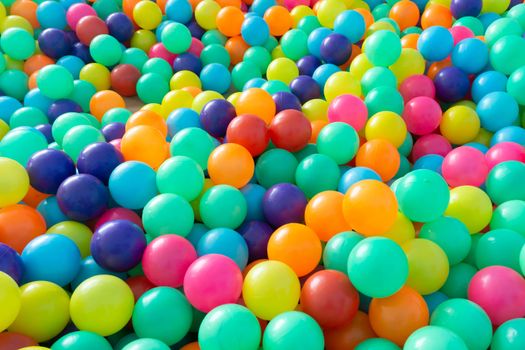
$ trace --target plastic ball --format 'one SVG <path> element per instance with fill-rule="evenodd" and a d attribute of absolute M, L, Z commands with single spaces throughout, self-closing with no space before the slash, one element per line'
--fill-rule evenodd
<path fill-rule="evenodd" d="M 83 173 L 90 174 L 96 177 L 105 184 L 107 184 L 112 172 L 123 160 L 122 154 L 110 144 L 101 142 L 92 144 L 86 147 L 80 154 L 77 161 L 77 165 L 79 173 Z M 102 158 L 105 161 L 101 161 Z"/>
<path fill-rule="evenodd" d="M 450 195 L 449 205 L 445 213 L 445 215 L 453 217 L 463 222 L 467 227 L 471 233 L 476 233 L 480 231 L 489 224 L 492 216 L 492 206 L 489 198 L 481 189 L 471 186 L 460 186 L 451 190 Z"/>
<path fill-rule="evenodd" d="M 416 97 L 408 101 L 403 112 L 403 118 L 406 123 L 408 131 L 416 135 L 424 135 L 429 134 L 439 127 L 442 119 L 442 113 L 441 108 L 435 100 L 429 97 L 423 96 Z"/>
<path fill-rule="evenodd" d="M 502 162 L 513 160 L 519 161 L 523 161 L 524 157 L 524 148 L 520 145 L 516 143 L 512 142 L 500 142 L 489 149 L 486 154 L 486 159 L 489 169 L 491 169 L 496 165 Z"/>
<path fill-rule="evenodd" d="M 307 350 L 320 349 L 324 347 L 324 341 L 321 327 L 317 324 L 313 318 L 302 312 L 295 311 L 291 311 L 280 314 L 269 322 L 264 333 L 263 338 L 264 349 L 273 350 L 284 348 L 293 348 L 293 346 L 297 346 Z"/>
<path fill-rule="evenodd" d="M 306 197 L 298 187 L 294 185 L 286 183 L 280 183 L 269 188 L 262 199 L 262 210 L 267 221 L 274 227 L 279 227 L 286 224 L 295 222 L 298 223 L 304 221 L 304 212 L 307 202 Z"/>
<path fill-rule="evenodd" d="M 523 163 L 516 161 L 508 161 L 500 163 L 492 168 L 488 175 L 486 183 L 487 192 L 494 203 L 498 205 L 510 200 L 525 200 L 524 188 L 519 180 L 525 173 L 525 166 Z"/>
<path fill-rule="evenodd" d="M 106 24 L 103 20 L 96 16 L 86 16 L 81 19 L 77 24 L 76 31 L 75 31 L 77 36 L 82 43 L 86 45 L 90 45 L 93 39 L 99 35 L 108 34 L 109 32 Z"/>
<path fill-rule="evenodd" d="M 440 61 L 444 59 L 452 52 L 453 46 L 453 37 L 449 30 L 441 26 L 432 26 L 423 31 L 418 39 L 417 48 L 426 60 L 431 61 Z"/>
<path fill-rule="evenodd" d="M 248 45 L 253 46 L 262 46 L 267 40 L 270 33 L 269 27 L 265 20 L 261 17 L 257 16 L 249 16 L 251 17 L 246 17 L 242 23 L 241 30 L 241 35 L 244 40 Z"/>
<path fill-rule="evenodd" d="M 416 161 L 420 158 L 426 155 L 432 154 L 439 155 L 443 157 L 447 155 L 452 149 L 450 142 L 444 137 L 438 134 L 429 134 L 419 138 L 414 144 L 411 155 L 412 155 L 412 159 Z"/>
<path fill-rule="evenodd" d="M 228 125 L 226 132 L 226 137 L 229 142 L 239 144 L 246 148 L 252 156 L 257 156 L 264 152 L 269 142 L 269 137 L 266 125 L 263 120 L 256 116 L 248 114 L 244 115 L 241 115 L 233 119 Z"/>
<path fill-rule="evenodd" d="M 506 75 L 510 75 L 522 65 L 520 63 L 525 56 L 525 40 L 519 36 L 515 35 L 509 35 L 501 38 L 495 42 L 491 49 L 489 56 L 490 62 L 494 69 Z"/>
<path fill-rule="evenodd" d="M 491 229 L 505 228 L 508 229 L 513 230 L 519 233 L 525 233 L 522 226 L 523 222 L 523 214 L 525 211 L 525 202 L 518 200 L 511 200 L 503 203 L 494 210 L 493 216 L 490 225 Z"/>
<path fill-rule="evenodd" d="M 509 93 L 497 91 L 499 92 L 492 92 L 484 96 L 479 102 L 476 110 L 478 114 L 482 127 L 488 131 L 495 132 L 505 127 L 513 125 L 518 117 L 518 104 Z"/>
<path fill-rule="evenodd" d="M 408 350 L 418 350 L 442 347 L 453 350 L 466 350 L 468 348 L 464 341 L 455 333 L 447 328 L 435 326 L 425 326 L 415 331 L 407 340 L 404 347 Z"/>
<path fill-rule="evenodd" d="M 105 20 L 110 35 L 114 37 L 121 42 L 127 41 L 132 38 L 133 32 L 133 23 L 129 17 L 125 14 L 121 12 L 114 12 L 108 16 Z"/>
<path fill-rule="evenodd" d="M 187 201 L 182 197 L 175 194 L 167 193 L 158 195 L 149 201 L 144 208 L 142 217 L 145 231 L 153 237 L 157 237 L 164 234 L 177 234 L 184 237 L 189 233 L 193 224 L 194 218 L 193 210 Z M 175 221 L 174 218 L 174 213 L 177 213 Z"/>
<path fill-rule="evenodd" d="M 440 126 L 440 130 L 443 136 L 444 136 L 452 143 L 462 145 L 471 141 L 476 137 L 479 132 L 480 126 L 480 120 L 475 110 L 472 109 L 466 106 L 455 106 L 448 109 L 443 115 Z"/>
<path fill-rule="evenodd" d="M 388 141 L 381 139 L 374 139 L 363 144 L 358 151 L 356 158 L 356 165 L 360 167 L 367 167 L 377 172 L 381 177 L 383 181 L 387 181 L 393 178 L 399 169 L 400 161 L 400 155 L 396 148 Z"/>
<path fill-rule="evenodd" d="M 347 170 L 341 177 L 338 188 L 338 191 L 342 193 L 346 193 L 351 186 L 358 182 L 362 180 L 376 180 L 381 181 L 381 177 L 373 170 L 369 168 L 365 167 L 355 167 Z"/>
<path fill-rule="evenodd" d="M 250 153 L 242 146 L 233 143 L 231 144 L 223 144 L 212 151 L 208 160 L 208 171 L 211 179 L 217 184 L 226 184 L 238 188 L 242 187 L 248 183 L 252 177 L 254 172 L 254 162 Z"/>
<path fill-rule="evenodd" d="M 73 78 L 70 72 L 64 67 L 56 65 L 49 65 L 40 70 L 37 75 L 37 86 L 44 96 L 54 99 L 66 98 L 73 92 Z"/>
<path fill-rule="evenodd" d="M 337 97 L 331 101 L 328 111 L 328 120 L 332 122 L 344 122 L 353 126 L 356 131 L 360 131 L 365 126 L 368 115 L 367 107 L 360 98 L 349 94 L 345 94 Z"/>
<path fill-rule="evenodd" d="M 471 147 L 463 146 L 451 151 L 445 158 L 442 166 L 443 176 L 449 185 L 453 187 L 466 185 L 475 186 L 480 186 L 485 182 L 489 169 L 484 154 L 480 151 Z"/>
<path fill-rule="evenodd" d="M 132 128 L 126 132 L 122 139 L 121 146 L 121 150 L 125 160 L 127 161 L 132 160 L 141 161 L 156 169 L 159 167 L 166 158 L 168 154 L 168 145 L 161 132 L 151 126 L 141 125 Z"/>
<path fill-rule="evenodd" d="M 265 152 L 258 158 L 255 169 L 255 176 L 259 184 L 266 188 L 268 188 L 276 184 L 286 182 L 293 183 L 295 178 L 295 174 L 298 163 L 297 158 L 291 153 L 282 149 L 273 149 Z"/>
<path fill-rule="evenodd" d="M 311 198 L 317 194 L 324 191 L 337 189 L 337 188 L 341 174 L 336 162 L 331 158 L 323 154 L 312 154 L 303 158 L 295 170 L 295 181 L 298 186 L 308 198 Z"/>
<path fill-rule="evenodd" d="M 267 245 L 271 235 L 273 232 L 273 228 L 269 225 L 262 221 L 254 221 L 256 220 L 247 222 L 241 226 L 238 230 L 245 240 L 248 247 L 249 255 L 249 261 L 254 261 L 258 259 L 263 259 L 267 258 Z"/>
<path fill-rule="evenodd" d="M 376 335 L 372 329 L 367 314 L 361 311 L 358 311 L 354 318 L 349 322 L 340 327 L 324 330 L 326 349 L 335 350 L 344 349 L 348 347 L 354 347 L 368 339 L 376 337 Z"/>
<path fill-rule="evenodd" d="M 0 336 L 0 344 L 5 347 L 9 349 L 15 349 L 32 346 L 36 346 L 39 344 L 35 340 L 28 336 L 19 333 L 11 332 L 3 332 Z"/>
<path fill-rule="evenodd" d="M 108 182 L 109 186 L 109 190 L 114 200 L 123 207 L 130 209 L 142 209 L 151 199 L 157 195 L 158 191 L 156 185 L 156 176 L 154 170 L 146 164 L 135 161 L 128 161 L 116 167 L 112 172 Z M 138 187 L 142 189 L 140 196 L 131 190 Z"/>
<path fill-rule="evenodd" d="M 349 72 L 340 71 L 333 74 L 327 79 L 324 85 L 324 94 L 327 101 L 330 102 L 340 95 L 349 94 L 359 97 L 361 94 L 361 86 L 359 80 L 355 77 Z M 313 78 L 316 79 L 315 72 Z"/>
<path fill-rule="evenodd" d="M 188 157 L 196 161 L 200 165 L 203 170 L 207 169 L 207 163 L 210 154 L 215 147 L 212 137 L 202 129 L 195 127 L 191 127 L 178 132 L 172 139 L 170 146 L 170 152 L 172 156 L 183 155 Z"/>
<path fill-rule="evenodd" d="M 386 30 L 381 30 L 369 36 L 363 45 L 363 51 L 370 61 L 377 66 L 388 66 L 394 63 L 399 57 L 401 53 L 401 44 L 399 38 L 396 34 Z"/>
<path fill-rule="evenodd" d="M 285 149 L 291 152 L 299 151 L 306 146 L 311 135 L 311 125 L 306 118 L 303 113 L 295 110 L 285 110 L 278 113 L 272 121 L 269 127 L 269 135 L 272 141 L 277 147 Z"/>
<path fill-rule="evenodd" d="M 379 112 L 370 118 L 366 124 L 365 133 L 366 138 L 368 141 L 376 139 L 383 139 L 391 142 L 394 146 L 399 148 L 403 143 L 407 136 L 407 127 L 404 120 L 398 115 L 392 112 Z"/>
<path fill-rule="evenodd" d="M 2 287 L 2 294 L 0 298 L 0 303 L 2 306 L 3 311 L 0 320 L 0 329 L 4 330 L 11 325 L 16 318 L 21 308 L 21 293 L 15 280 L 14 280 L 7 274 L 3 272 L 0 272 L 0 284 Z"/>
<path fill-rule="evenodd" d="M 269 65 L 266 72 L 267 78 L 269 80 L 278 80 L 288 84 L 295 78 L 299 75 L 299 70 L 295 62 L 288 58 L 284 57 L 280 57 L 273 60 Z"/>
<path fill-rule="evenodd" d="M 35 41 L 30 33 L 20 28 L 9 28 L 3 32 L 2 37 L 0 41 L 0 45 L 2 49 L 7 55 L 13 59 L 18 60 L 25 60 L 29 58 L 34 54 L 35 48 Z"/>
<path fill-rule="evenodd" d="M 47 56 L 54 59 L 58 59 L 69 54 L 74 50 L 70 41 L 65 31 L 59 29 L 53 28 L 49 28 L 43 30 L 38 37 L 38 45 L 41 51 Z"/>
<path fill-rule="evenodd" d="M 108 191 L 100 180 L 93 176 L 88 174 L 81 174 L 68 177 L 59 187 L 57 193 L 57 199 L 61 210 L 69 217 L 74 220 L 85 221 L 92 219 L 100 215 L 106 210 L 109 197 Z"/>
<path fill-rule="evenodd" d="M 101 336 L 91 332 L 81 331 L 77 331 L 64 335 L 53 344 L 53 347 L 59 350 L 66 350 L 72 346 L 80 348 L 86 348 L 95 347 L 102 350 L 112 350 L 111 346 L 109 342 Z"/>
<path fill-rule="evenodd" d="M 435 88 L 432 79 L 424 75 L 414 75 L 407 78 L 399 85 L 399 90 L 406 103 L 416 97 L 422 96 L 426 96 L 431 98 L 435 98 Z"/>
<path fill-rule="evenodd" d="M 0 182 L 2 186 L 2 190 L 0 196 L 0 208 L 6 207 L 20 202 L 26 195 L 29 189 L 30 179 L 24 167 L 12 159 L 0 157 L 0 171 L 4 174 Z"/>
<path fill-rule="evenodd" d="M 18 253 L 12 248 L 4 243 L 0 243 L 0 252 L 4 258 L 0 264 L 0 271 L 6 274 L 12 278 L 18 284 L 21 280 L 23 272 L 23 263 Z"/>
<path fill-rule="evenodd" d="M 356 11 L 348 10 L 339 14 L 336 18 L 334 24 L 334 31 L 343 35 L 347 37 L 350 42 L 355 43 L 361 39 L 365 33 L 366 26 L 365 21 L 362 15 Z"/>
<path fill-rule="evenodd" d="M 246 267 L 248 260 L 248 248 L 247 244 L 240 234 L 233 230 L 225 228 L 215 228 L 204 234 L 200 239 L 197 245 L 197 252 L 199 256 L 202 256 L 210 254 L 220 254 L 231 258 L 239 267 L 242 271 Z"/>
<path fill-rule="evenodd" d="M 317 146 L 320 154 L 324 154 L 332 158 L 339 164 L 344 164 L 353 159 L 357 152 L 359 147 L 359 138 L 355 129 L 351 126 L 343 122 L 333 122 L 322 128 L 317 137 Z"/>
<path fill-rule="evenodd" d="M 66 12 L 64 8 L 61 3 L 55 2 L 50 1 L 48 2 L 45 1 L 37 5 L 36 13 L 36 17 L 42 28 L 52 28 L 63 29 L 67 26 L 66 17 Z"/>
<path fill-rule="evenodd" d="M 202 190 L 204 183 L 204 175 L 201 168 L 195 161 L 190 158 L 182 156 L 177 156 L 169 159 L 160 166 L 157 173 L 157 186 L 161 193 L 171 193 L 179 195 L 190 201 L 196 198 Z M 185 186 L 181 186 L 183 182 Z"/>
<path fill-rule="evenodd" d="M 122 96 L 127 97 L 135 96 L 137 94 L 136 89 L 136 84 L 141 76 L 140 72 L 137 68 L 130 64 L 120 64 L 113 68 L 110 76 L 112 89 L 116 92 Z"/>
<path fill-rule="evenodd" d="M 521 318 L 515 318 L 517 319 L 510 320 L 500 325 L 494 333 L 491 344 L 491 349 L 497 350 L 512 349 L 514 346 L 519 347 L 525 344 L 523 337 L 523 333 L 525 329 L 525 321 Z"/>
<path fill-rule="evenodd" d="M 8 245 L 14 249 L 19 253 L 21 253 L 26 245 L 34 238 L 44 233 L 46 229 L 46 224 L 44 219 L 38 211 L 28 206 L 19 204 L 14 204 L 0 209 L 0 237 L 0 241 Z"/>

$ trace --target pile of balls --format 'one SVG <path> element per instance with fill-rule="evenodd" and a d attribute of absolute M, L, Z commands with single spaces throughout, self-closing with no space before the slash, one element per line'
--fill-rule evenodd
<path fill-rule="evenodd" d="M 93 0 L 1 0 L 0 17 L 0 349 L 53 350 L 352 350 L 524 350 L 525 341 L 525 5 L 522 0 Z"/>

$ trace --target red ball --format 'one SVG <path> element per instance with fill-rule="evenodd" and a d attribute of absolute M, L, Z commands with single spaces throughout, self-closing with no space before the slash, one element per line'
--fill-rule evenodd
<path fill-rule="evenodd" d="M 127 220 L 132 222 L 137 225 L 142 229 L 143 229 L 142 221 L 139 215 L 133 211 L 129 209 L 118 207 L 107 210 L 102 216 L 100 216 L 97 220 L 94 227 L 95 231 L 97 229 L 105 223 L 110 221 L 117 220 Z"/>
<path fill-rule="evenodd" d="M 145 276 L 134 276 L 136 277 L 131 277 L 126 280 L 126 282 L 130 288 L 134 296 L 135 302 L 145 293 L 151 289 L 155 288 L 156 286 L 149 281 Z"/>
<path fill-rule="evenodd" d="M 118 93 L 123 96 L 128 97 L 136 96 L 136 86 L 137 82 L 141 76 L 140 71 L 134 66 L 130 64 L 121 64 L 114 67 L 111 73 L 111 85 L 114 91 Z"/>
<path fill-rule="evenodd" d="M 103 34 L 108 34 L 109 32 L 107 26 L 103 20 L 96 16 L 86 16 L 81 18 L 76 27 L 76 34 L 80 42 L 85 45 L 90 45 L 91 41 L 97 36 Z"/>
<path fill-rule="evenodd" d="M 276 147 L 284 149 L 292 152 L 296 152 L 304 148 L 308 143 L 311 137 L 312 129 L 310 121 L 306 118 L 302 112 L 296 110 L 288 109 L 280 112 L 275 116 L 270 125 L 269 130 L 270 138 Z"/>
<path fill-rule="evenodd" d="M 256 156 L 262 154 L 267 147 L 270 139 L 265 121 L 254 115 L 246 114 L 235 117 L 229 124 L 226 133 L 227 142 L 239 144 L 243 146 L 250 152 L 252 156 Z"/>
<path fill-rule="evenodd" d="M 307 280 L 302 289 L 300 303 L 303 311 L 313 317 L 319 324 L 322 328 L 332 328 L 341 326 L 351 321 L 355 316 L 358 310 L 359 302 L 359 295 L 347 276 L 339 271 L 331 270 L 324 270 L 315 273 Z"/>

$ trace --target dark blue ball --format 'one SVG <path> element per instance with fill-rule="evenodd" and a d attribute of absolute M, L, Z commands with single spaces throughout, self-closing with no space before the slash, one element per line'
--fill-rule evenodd
<path fill-rule="evenodd" d="M 186 25 L 188 29 L 189 29 L 192 36 L 193 37 L 200 40 L 205 32 L 207 32 L 193 19 Z"/>
<path fill-rule="evenodd" d="M 54 139 L 52 135 L 52 126 L 49 124 L 42 124 L 35 127 L 35 129 L 36 129 L 42 133 L 46 138 L 46 140 L 48 143 L 49 144 L 54 142 Z"/>
<path fill-rule="evenodd" d="M 130 40 L 133 34 L 134 30 L 133 22 L 131 20 L 126 14 L 119 12 L 113 13 L 106 18 L 106 24 L 108 28 L 109 34 L 117 39 L 118 41 L 123 42 Z"/>
<path fill-rule="evenodd" d="M 284 110 L 290 109 L 294 109 L 300 111 L 302 110 L 301 101 L 293 93 L 289 92 L 281 91 L 283 92 L 278 92 L 272 95 L 272 98 L 276 106 L 276 114 Z"/>
<path fill-rule="evenodd" d="M 107 142 L 109 142 L 116 139 L 121 139 L 123 136 L 125 132 L 125 123 L 115 122 L 114 123 L 110 123 L 102 128 L 102 133 L 104 136 Z"/>
<path fill-rule="evenodd" d="M 301 75 L 290 82 L 290 88 L 293 94 L 298 97 L 301 103 L 303 104 L 312 99 L 321 98 L 321 91 L 320 87 L 317 83 L 312 77 L 305 75 Z"/>
<path fill-rule="evenodd" d="M 301 58 L 297 61 L 297 66 L 299 70 L 300 75 L 305 75 L 312 76 L 314 72 L 322 63 L 318 58 L 312 55 L 308 55 Z"/>
<path fill-rule="evenodd" d="M 446 67 L 437 73 L 434 79 L 434 83 L 436 90 L 436 95 L 438 99 L 444 102 L 449 103 L 457 102 L 461 100 L 466 96 L 470 89 L 470 81 L 467 74 L 460 69 L 452 66 L 450 67 Z"/>
<path fill-rule="evenodd" d="M 287 183 L 281 183 L 273 186 L 268 189 L 263 198 L 263 211 L 267 221 L 269 223 L 274 227 L 278 227 L 290 223 L 300 223 L 304 222 L 304 213 L 307 203 L 307 199 L 303 192 L 295 185 Z"/>
<path fill-rule="evenodd" d="M 332 33 L 325 38 L 321 43 L 320 52 L 321 58 L 327 63 L 331 63 L 337 65 L 341 65 L 345 63 L 350 58 L 352 51 L 352 45 L 346 36 L 336 33 Z"/>
<path fill-rule="evenodd" d="M 250 221 L 244 223 L 238 230 L 245 240 L 248 246 L 249 254 L 249 260 L 250 262 L 255 260 L 267 258 L 267 245 L 271 235 L 274 231 L 272 227 L 265 222 L 261 221 Z"/>
<path fill-rule="evenodd" d="M 47 112 L 48 117 L 50 122 L 52 123 L 59 117 L 65 113 L 72 112 L 83 113 L 81 106 L 75 102 L 71 100 L 65 99 L 61 99 L 52 103 Z"/>
<path fill-rule="evenodd" d="M 477 17 L 480 13 L 482 9 L 482 0 L 452 0 L 450 5 L 450 9 L 454 17 L 454 18 L 458 19 L 466 16 L 470 16 Z"/>
<path fill-rule="evenodd" d="M 14 280 L 18 283 L 20 283 L 23 273 L 23 263 L 21 258 L 19 254 L 12 248 L 4 243 L 0 243 L 0 270 L 10 276 Z"/>
<path fill-rule="evenodd" d="M 72 159 L 63 151 L 52 149 L 45 149 L 32 155 L 28 162 L 26 167 L 30 180 L 31 186 L 41 192 L 48 194 L 55 194 L 64 180 L 77 173 Z"/>
<path fill-rule="evenodd" d="M 87 64 L 94 62 L 89 50 L 89 47 L 79 42 L 78 42 L 73 45 L 72 50 L 72 54 L 77 57 L 81 59 Z"/>
<path fill-rule="evenodd" d="M 72 47 L 72 43 L 68 34 L 64 31 L 59 29 L 53 28 L 48 28 L 41 32 L 38 38 L 38 42 L 40 50 L 46 55 L 54 59 L 58 59 L 71 53 Z"/>
<path fill-rule="evenodd" d="M 173 68 L 175 72 L 186 70 L 191 71 L 198 75 L 199 75 L 202 69 L 202 63 L 200 59 L 195 55 L 191 53 L 182 53 L 176 57 L 173 63 Z"/>
<path fill-rule="evenodd" d="M 200 114 L 200 119 L 204 129 L 211 135 L 215 137 L 224 137 L 229 124 L 236 115 L 235 107 L 229 102 L 227 100 L 217 99 L 209 102 L 205 105 Z"/>
<path fill-rule="evenodd" d="M 78 172 L 95 176 L 106 185 L 113 170 L 124 161 L 123 156 L 120 151 L 116 149 L 113 145 L 103 142 L 99 142 L 90 145 L 83 149 L 78 158 L 77 163 Z"/>

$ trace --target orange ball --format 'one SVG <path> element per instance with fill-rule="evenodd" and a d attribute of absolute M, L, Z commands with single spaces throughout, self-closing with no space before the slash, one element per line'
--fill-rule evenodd
<path fill-rule="evenodd" d="M 311 122 L 312 131 L 311 136 L 309 142 L 312 143 L 316 143 L 319 132 L 324 128 L 324 126 L 328 125 L 328 121 L 324 120 L 316 120 Z"/>
<path fill-rule="evenodd" d="M 217 3 L 222 7 L 233 6 L 239 8 L 241 8 L 241 4 L 242 4 L 241 0 L 216 0 Z"/>
<path fill-rule="evenodd" d="M 392 190 L 385 184 L 376 180 L 362 180 L 351 186 L 344 197 L 343 204 L 343 212 L 346 220 L 354 230 L 366 236 L 373 236 L 380 235 L 388 231 L 394 224 L 397 218 L 398 206 L 396 198 Z"/>
<path fill-rule="evenodd" d="M 401 38 L 401 43 L 403 48 L 410 48 L 416 50 L 417 50 L 417 42 L 419 38 L 420 34 L 415 33 L 411 33 L 406 35 Z"/>
<path fill-rule="evenodd" d="M 223 34 L 228 37 L 232 37 L 237 36 L 241 34 L 241 27 L 244 20 L 244 15 L 240 8 L 232 6 L 226 6 L 221 9 L 218 13 L 216 19 L 217 29 Z"/>
<path fill-rule="evenodd" d="M 293 24 L 293 20 L 289 12 L 285 7 L 281 6 L 271 6 L 264 14 L 264 19 L 267 23 L 269 27 L 270 34 L 274 36 L 282 36 L 291 28 Z"/>
<path fill-rule="evenodd" d="M 157 5 L 158 5 L 161 10 L 162 13 L 165 14 L 165 7 L 167 3 L 167 0 L 156 0 Z"/>
<path fill-rule="evenodd" d="M 395 21 L 399 26 L 401 31 L 418 24 L 420 14 L 418 6 L 414 2 L 407 0 L 403 0 L 394 4 L 390 10 L 389 17 Z"/>
<path fill-rule="evenodd" d="M 300 277 L 304 276 L 313 271 L 318 266 L 322 253 L 322 248 L 320 240 L 314 231 L 308 227 L 304 225 L 296 223 L 291 223 L 282 226 L 275 231 L 269 239 L 267 249 L 269 260 L 277 260 L 286 264 Z"/>
<path fill-rule="evenodd" d="M 275 115 L 276 107 L 271 95 L 263 89 L 257 88 L 251 88 L 242 92 L 238 99 L 235 107 L 237 115 L 248 114 L 252 114 L 257 116 L 265 121 L 268 126 L 270 124 Z"/>
<path fill-rule="evenodd" d="M 46 232 L 46 224 L 44 219 L 40 213 L 37 210 L 26 205 L 18 204 L 6 207 L 0 209 L 0 242 L 7 244 L 21 254 L 25 246 L 34 238 Z"/>
<path fill-rule="evenodd" d="M 194 342 L 187 344 L 179 349 L 181 350 L 200 350 L 200 346 L 199 346 L 198 342 Z"/>
<path fill-rule="evenodd" d="M 210 179 L 217 184 L 224 184 L 232 186 L 236 188 L 240 188 L 246 185 L 251 179 L 254 173 L 254 161 L 251 155 L 247 149 L 240 145 L 232 143 L 226 143 L 228 144 L 223 144 L 213 150 L 208 159 L 208 171 Z"/>
<path fill-rule="evenodd" d="M 48 65 L 54 64 L 55 62 L 54 60 L 43 54 L 37 54 L 27 59 L 24 63 L 24 71 L 28 76 Z"/>
<path fill-rule="evenodd" d="M 430 4 L 424 11 L 421 17 L 421 25 L 422 29 L 426 29 L 432 26 L 442 26 L 446 28 L 450 28 L 453 23 L 453 17 L 452 13 L 448 7 L 438 4 Z"/>
<path fill-rule="evenodd" d="M 142 0 L 123 0 L 122 3 L 122 8 L 124 13 L 134 22 L 133 17 L 133 11 L 134 7 Z"/>
<path fill-rule="evenodd" d="M 229 38 L 225 43 L 225 47 L 229 54 L 231 59 L 232 66 L 243 61 L 244 54 L 250 46 L 244 41 L 240 35 Z"/>
<path fill-rule="evenodd" d="M 50 195 L 38 191 L 31 186 L 29 186 L 29 188 L 28 192 L 25 197 L 24 196 L 23 202 L 34 208 L 35 208 L 45 199 L 49 197 L 50 197 Z"/>
<path fill-rule="evenodd" d="M 351 230 L 350 226 L 345 219 L 343 212 L 343 204 L 344 194 L 336 191 L 324 191 L 314 196 L 307 205 L 305 211 L 305 224 L 314 231 L 322 241 L 327 241 L 333 236 L 341 232 Z"/>
<path fill-rule="evenodd" d="M 380 337 L 385 338 L 395 343 L 399 346 L 402 346 L 408 337 L 416 330 L 427 325 L 429 321 L 429 311 L 426 303 L 422 296 L 413 289 L 407 286 L 405 286 L 392 296 L 384 298 L 374 298 L 369 307 L 369 316 L 372 327 L 376 334 Z"/>
<path fill-rule="evenodd" d="M 447 59 L 437 62 L 431 64 L 427 71 L 427 76 L 433 79 L 442 69 L 446 67 L 450 67 L 452 64 L 450 58 L 445 58 Z"/>
<path fill-rule="evenodd" d="M 37 83 L 36 78 L 37 80 L 38 71 L 36 71 L 30 75 L 28 81 L 28 89 L 32 90 L 33 89 L 38 88 Z"/>
<path fill-rule="evenodd" d="M 33 28 L 39 28 L 40 24 L 37 19 L 36 12 L 38 5 L 37 3 L 29 0 L 16 0 L 11 6 L 10 11 L 10 15 L 16 15 L 24 18 L 30 23 Z"/>
<path fill-rule="evenodd" d="M 97 92 L 93 95 L 90 101 L 90 108 L 91 114 L 97 118 L 100 121 L 105 113 L 109 110 L 113 108 L 125 108 L 126 106 L 125 102 L 121 95 L 114 91 L 110 90 L 105 90 Z"/>
<path fill-rule="evenodd" d="M 356 156 L 356 165 L 370 168 L 378 173 L 383 181 L 389 181 L 394 177 L 399 169 L 400 163 L 400 155 L 398 151 L 389 141 L 381 139 L 375 139 L 365 142 L 360 148 Z"/>
<path fill-rule="evenodd" d="M 127 131 L 136 126 L 143 125 L 147 125 L 153 127 L 159 131 L 166 138 L 168 131 L 166 123 L 164 119 L 157 113 L 153 111 L 149 110 L 139 110 L 131 115 L 127 122 L 126 121 L 125 130 Z"/>
<path fill-rule="evenodd" d="M 195 97 L 200 93 L 203 91 L 200 88 L 192 86 L 188 86 L 186 87 L 182 87 L 184 88 L 180 89 L 188 92 L 194 97 Z"/>
<path fill-rule="evenodd" d="M 141 161 L 149 165 L 154 169 L 157 169 L 167 158 L 169 154 L 169 146 L 161 132 L 151 126 L 145 125 L 141 125 L 132 128 L 125 133 L 121 141 L 121 151 L 126 161 L 131 160 Z"/>
<path fill-rule="evenodd" d="M 325 345 L 326 350 L 346 350 L 353 349 L 360 343 L 367 339 L 377 337 L 370 324 L 368 315 L 359 310 L 351 321 L 344 325 L 336 328 L 324 329 Z"/>

